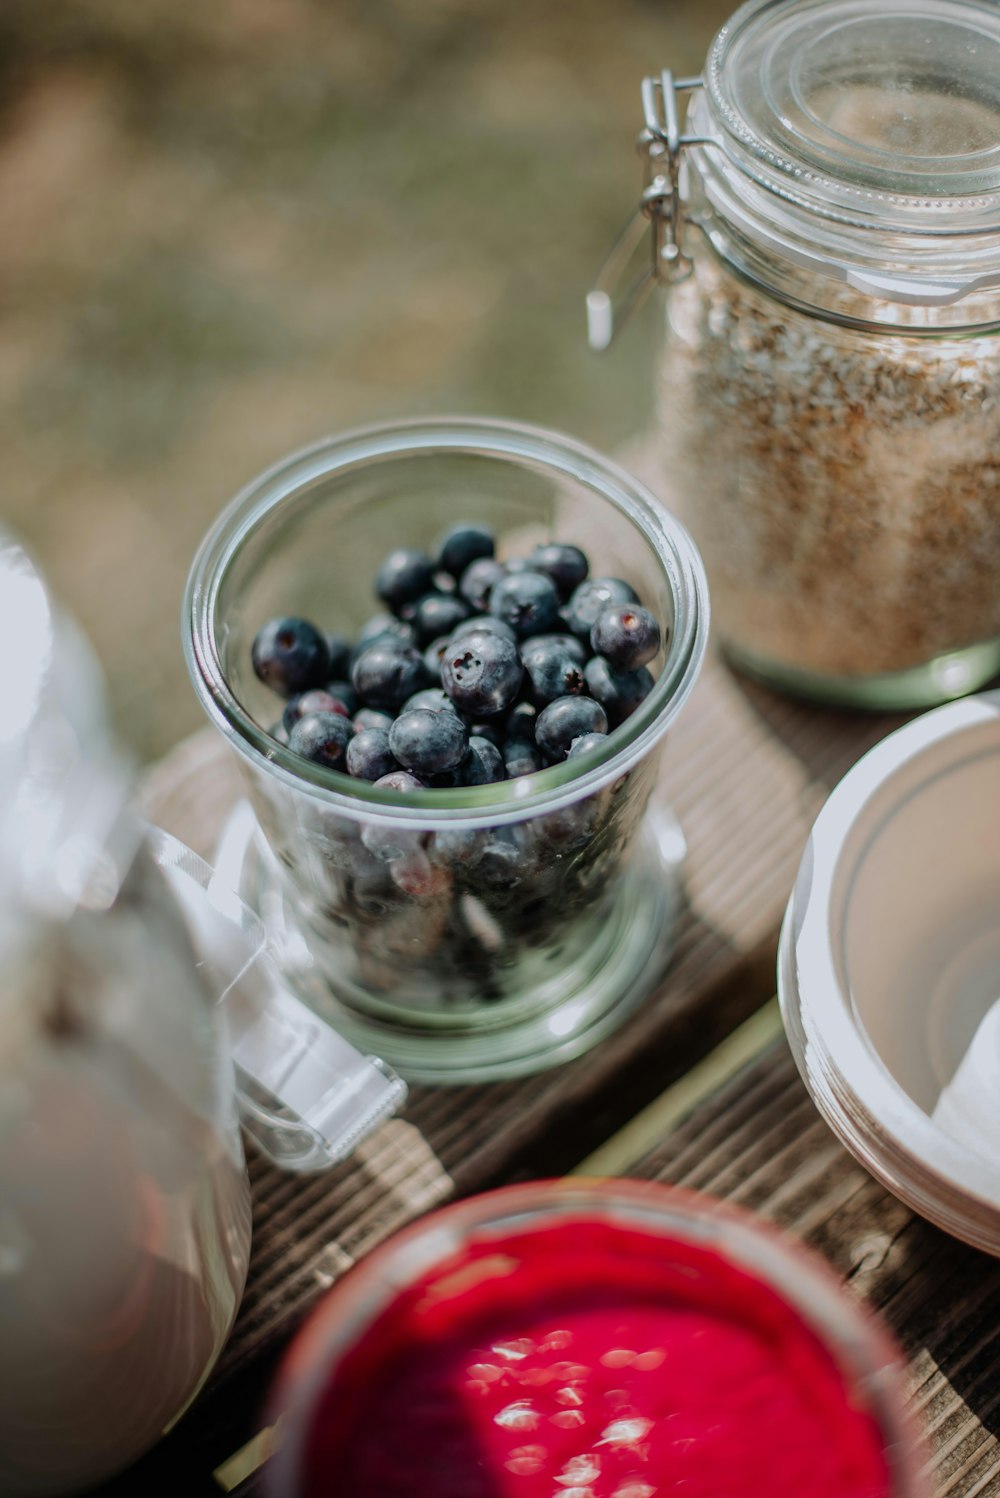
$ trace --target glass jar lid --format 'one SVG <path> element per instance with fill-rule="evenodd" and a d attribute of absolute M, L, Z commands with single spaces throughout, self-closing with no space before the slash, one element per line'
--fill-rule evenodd
<path fill-rule="evenodd" d="M 643 81 L 643 128 L 638 141 L 645 163 L 645 184 L 637 212 L 606 261 L 587 300 L 590 346 L 601 349 L 653 284 L 682 281 L 692 271 L 690 228 L 700 227 L 722 259 L 787 304 L 854 327 L 897 326 L 904 330 L 995 329 L 1000 322 L 1000 5 L 997 0 L 748 0 L 721 29 L 709 50 L 704 77 L 678 79 L 668 70 Z M 627 285 L 633 257 L 651 225 L 651 256 L 639 278 Z M 679 95 L 692 93 L 686 124 L 682 124 Z"/>
<path fill-rule="evenodd" d="M 780 0 L 757 0 L 743 7 L 718 34 L 709 54 L 705 83 L 711 110 L 721 128 L 717 140 L 736 165 L 766 188 L 827 217 L 839 217 L 878 229 L 949 235 L 1000 229 L 1000 9 L 995 0 Z"/>

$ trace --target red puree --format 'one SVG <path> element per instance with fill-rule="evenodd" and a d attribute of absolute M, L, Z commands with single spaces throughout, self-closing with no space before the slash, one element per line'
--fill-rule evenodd
<path fill-rule="evenodd" d="M 794 1310 L 772 1290 L 709 1250 L 591 1219 L 576 1219 L 474 1243 L 415 1283 L 376 1321 L 337 1369 L 319 1404 L 307 1445 L 306 1498 L 705 1498 L 889 1498 L 890 1483 L 875 1422 L 855 1404 L 831 1356 Z"/>

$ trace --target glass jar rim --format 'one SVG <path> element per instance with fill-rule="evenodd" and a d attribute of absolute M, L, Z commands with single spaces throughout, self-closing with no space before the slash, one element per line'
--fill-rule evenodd
<path fill-rule="evenodd" d="M 1000 18 L 993 0 L 888 0 L 874 8 L 865 0 L 747 0 L 717 32 L 708 54 L 704 86 L 725 148 L 738 166 L 773 192 L 826 214 L 889 230 L 960 235 L 1000 229 Z M 970 122 L 958 151 L 938 106 L 944 96 L 950 111 L 974 105 L 993 121 L 977 120 L 978 137 Z M 851 89 L 864 92 L 866 108 L 851 110 Z"/>
<path fill-rule="evenodd" d="M 349 819 L 448 828 L 481 824 L 485 816 L 497 826 L 558 810 L 596 792 L 631 770 L 661 739 L 692 691 L 705 652 L 709 620 L 708 587 L 700 557 L 686 529 L 627 471 L 592 448 L 561 433 L 535 425 L 494 419 L 444 416 L 392 421 L 364 426 L 319 441 L 284 457 L 245 486 L 219 515 L 196 554 L 185 588 L 182 628 L 186 665 L 203 708 L 233 748 L 262 772 L 319 799 Z M 407 791 L 405 805 L 399 794 L 305 761 L 274 740 L 245 710 L 228 683 L 216 637 L 215 617 L 220 587 L 241 546 L 280 505 L 317 477 L 351 472 L 373 461 L 437 452 L 475 455 L 526 464 L 579 482 L 625 514 L 655 552 L 674 599 L 674 625 L 664 665 L 647 699 L 601 748 L 528 776 L 479 788 Z"/>
<path fill-rule="evenodd" d="M 698 198 L 687 214 L 736 268 L 781 296 L 781 265 L 844 284 L 849 290 L 892 306 L 950 310 L 944 320 L 957 328 L 992 329 L 1000 320 L 1000 14 L 983 0 L 892 0 L 873 8 L 864 0 L 749 0 L 720 28 L 707 55 L 704 82 L 691 104 L 685 199 Z M 960 149 L 962 130 L 948 115 L 962 109 L 983 115 L 969 126 L 969 149 Z M 773 263 L 763 277 L 754 267 L 758 255 Z"/>
<path fill-rule="evenodd" d="M 275 1418 L 284 1418 L 283 1441 L 274 1464 L 274 1491 L 294 1492 L 312 1414 L 336 1363 L 403 1287 L 459 1248 L 470 1235 L 526 1229 L 573 1215 L 604 1219 L 611 1225 L 644 1225 L 663 1234 L 711 1247 L 771 1288 L 797 1311 L 833 1353 L 847 1376 L 864 1390 L 895 1460 L 891 1476 L 893 1498 L 930 1498 L 921 1470 L 923 1455 L 915 1421 L 905 1405 L 900 1384 L 901 1357 L 891 1337 L 875 1315 L 849 1297 L 835 1272 L 818 1254 L 748 1210 L 724 1199 L 668 1183 L 638 1179 L 581 1177 L 544 1180 L 503 1186 L 444 1206 L 394 1232 L 347 1272 L 307 1321 L 286 1353 L 270 1403 Z"/>

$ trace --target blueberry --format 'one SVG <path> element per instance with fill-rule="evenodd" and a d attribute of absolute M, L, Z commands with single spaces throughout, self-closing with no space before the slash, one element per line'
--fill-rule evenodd
<path fill-rule="evenodd" d="M 521 702 L 515 707 L 508 716 L 504 725 L 505 738 L 507 742 L 526 742 L 533 745 L 535 741 L 535 727 L 537 719 L 537 711 L 530 703 Z"/>
<path fill-rule="evenodd" d="M 475 737 L 485 739 L 499 749 L 503 746 L 504 736 L 502 726 L 499 720 L 470 720 L 468 724 L 470 740 Z"/>
<path fill-rule="evenodd" d="M 527 693 L 536 705 L 543 706 L 561 696 L 583 694 L 587 689 L 582 669 L 561 646 L 553 644 L 539 645 L 532 649 L 533 641 L 526 641 L 522 653 Z"/>
<path fill-rule="evenodd" d="M 447 828 L 436 832 L 433 836 L 430 852 L 432 857 L 436 862 L 454 867 L 471 868 L 478 862 L 489 840 L 489 833 L 484 828 L 458 829 Z"/>
<path fill-rule="evenodd" d="M 341 703 L 350 717 L 361 707 L 357 693 L 349 681 L 345 680 L 330 680 L 325 685 L 324 689 L 327 694 Z"/>
<path fill-rule="evenodd" d="M 543 569 L 528 558 L 520 557 L 506 559 L 503 564 L 507 575 L 522 575 L 526 573 L 542 574 Z"/>
<path fill-rule="evenodd" d="M 560 543 L 546 543 L 535 546 L 530 559 L 538 568 L 549 576 L 556 586 L 562 599 L 568 599 L 573 592 L 588 576 L 589 564 L 586 555 L 576 546 Z"/>
<path fill-rule="evenodd" d="M 295 723 L 289 735 L 289 748 L 314 763 L 337 769 L 345 769 L 346 750 L 354 735 L 354 730 L 349 720 L 341 714 L 320 712 L 311 714 Z"/>
<path fill-rule="evenodd" d="M 467 755 L 461 767 L 463 785 L 470 787 L 502 781 L 506 778 L 504 760 L 500 751 L 491 741 L 479 736 L 470 736 Z"/>
<path fill-rule="evenodd" d="M 600 732 L 591 732 L 583 735 L 573 742 L 567 754 L 567 759 L 575 759 L 584 754 L 602 747 L 607 741 L 607 734 Z"/>
<path fill-rule="evenodd" d="M 451 648 L 442 661 L 442 685 L 458 709 L 472 716 L 490 716 L 503 711 L 515 700 L 523 678 L 523 670 L 516 646 L 495 632 L 480 630 L 453 641 Z"/>
<path fill-rule="evenodd" d="M 340 680 L 345 679 L 349 676 L 352 652 L 352 643 L 340 634 L 328 633 L 326 639 L 329 657 L 329 664 L 328 673 L 331 679 Z"/>
<path fill-rule="evenodd" d="M 587 697 L 567 696 L 555 700 L 539 713 L 536 726 L 536 742 L 541 749 L 552 761 L 565 759 L 575 739 L 591 733 L 607 733 L 609 719 L 600 703 Z"/>
<path fill-rule="evenodd" d="M 398 765 L 390 749 L 388 729 L 375 727 L 363 730 L 354 737 L 347 746 L 346 757 L 347 772 L 353 777 L 374 782 L 398 769 Z"/>
<path fill-rule="evenodd" d="M 661 634 L 659 623 L 650 611 L 638 605 L 626 604 L 611 604 L 599 614 L 591 632 L 591 643 L 595 654 L 604 656 L 617 671 L 633 671 L 646 664 L 654 658 L 660 648 Z"/>
<path fill-rule="evenodd" d="M 527 652 L 544 646 L 553 645 L 562 648 L 576 664 L 583 666 L 591 653 L 586 646 L 574 633 L 549 633 L 534 636 L 524 642 L 521 648 L 522 658 L 526 658 Z"/>
<path fill-rule="evenodd" d="M 476 560 L 494 557 L 495 543 L 492 533 L 483 526 L 473 523 L 463 523 L 450 528 L 439 544 L 439 566 L 456 578 L 460 578 L 468 567 Z"/>
<path fill-rule="evenodd" d="M 369 821 L 364 826 L 360 837 L 366 850 L 379 860 L 387 862 L 409 855 L 420 849 L 423 837 L 420 831 L 409 826 L 403 826 L 384 821 Z M 406 771 L 397 769 L 381 777 L 372 784 L 376 787 L 404 794 L 425 788 L 424 782 Z"/>
<path fill-rule="evenodd" d="M 521 827 L 505 827 L 493 830 L 490 840 L 481 855 L 476 868 L 476 880 L 490 886 L 503 888 L 518 884 L 525 876 L 533 872 L 535 867 L 533 839 L 529 829 Z"/>
<path fill-rule="evenodd" d="M 436 682 L 440 682 L 441 662 L 445 651 L 450 647 L 452 636 L 446 635 L 434 640 L 423 652 L 424 661 L 431 678 Z"/>
<path fill-rule="evenodd" d="M 351 905 L 366 918 L 381 918 L 390 914 L 391 882 L 387 867 L 376 861 L 378 855 L 369 855 L 369 865 L 363 873 L 352 875 L 350 886 Z"/>
<path fill-rule="evenodd" d="M 589 642 L 592 628 L 599 614 L 611 604 L 622 603 L 639 604 L 638 596 L 629 584 L 620 579 L 603 577 L 584 581 L 574 591 L 565 612 L 572 631 Z"/>
<path fill-rule="evenodd" d="M 482 558 L 471 563 L 463 572 L 460 582 L 460 592 L 468 604 L 477 612 L 485 612 L 488 608 L 490 596 L 493 586 L 507 574 L 502 564 L 491 558 Z"/>
<path fill-rule="evenodd" d="M 443 689 L 438 687 L 429 687 L 417 692 L 404 703 L 402 711 L 406 712 L 415 709 L 427 709 L 433 711 L 447 711 L 455 714 L 457 710 L 454 704 Z"/>
<path fill-rule="evenodd" d="M 397 548 L 386 557 L 376 576 L 376 593 L 397 615 L 405 605 L 417 602 L 424 594 L 432 591 L 434 567 L 430 558 L 421 551 L 408 548 Z"/>
<path fill-rule="evenodd" d="M 429 788 L 436 789 L 454 789 L 463 786 L 462 766 L 457 766 L 449 770 L 423 776 Z"/>
<path fill-rule="evenodd" d="M 312 689 L 306 692 L 297 694 L 287 702 L 282 715 L 282 720 L 286 733 L 290 734 L 293 727 L 301 718 L 317 713 L 335 713 L 347 717 L 351 716 L 344 703 L 323 689 Z"/>
<path fill-rule="evenodd" d="M 526 739 L 509 739 L 503 749 L 504 764 L 508 778 L 519 778 L 525 775 L 535 773 L 545 767 L 541 753 L 534 743 Z"/>
<path fill-rule="evenodd" d="M 268 621 L 254 638 L 251 652 L 253 668 L 259 679 L 280 695 L 287 698 L 321 684 L 329 672 L 329 654 L 326 639 L 310 621 L 294 617 L 285 617 Z"/>
<path fill-rule="evenodd" d="M 455 713 L 418 708 L 403 713 L 396 720 L 389 732 L 389 743 L 395 759 L 408 770 L 420 776 L 432 776 L 455 769 L 464 760 L 468 747 L 468 734 L 464 724 Z"/>
<path fill-rule="evenodd" d="M 428 684 L 430 677 L 421 655 L 392 637 L 377 640 L 365 648 L 356 660 L 352 669 L 352 684 L 367 705 L 378 708 L 397 709 L 409 697 Z"/>
<path fill-rule="evenodd" d="M 418 644 L 424 646 L 435 639 L 452 634 L 455 628 L 469 618 L 470 608 L 461 598 L 445 596 L 439 593 L 429 593 L 419 600 L 414 609 L 411 622 L 416 633 Z"/>
<path fill-rule="evenodd" d="M 394 884 L 405 894 L 415 899 L 427 899 L 447 893 L 451 885 L 451 876 L 444 868 L 432 864 L 423 849 L 417 848 L 392 861 L 390 865 L 390 874 Z"/>
<path fill-rule="evenodd" d="M 513 627 L 520 638 L 551 630 L 557 622 L 560 602 L 555 586 L 548 577 L 536 572 L 524 572 L 506 576 L 495 584 L 490 594 L 490 612 Z"/>
<path fill-rule="evenodd" d="M 374 784 L 382 788 L 400 791 L 406 791 L 424 789 L 424 782 L 414 775 L 402 770 L 395 770 L 381 777 Z"/>
<path fill-rule="evenodd" d="M 630 672 L 618 672 L 603 656 L 594 656 L 586 666 L 585 673 L 588 688 L 593 698 L 604 706 L 611 724 L 615 727 L 630 716 L 650 692 L 654 684 L 654 678 L 645 666 Z"/>
<path fill-rule="evenodd" d="M 377 640 L 389 637 L 403 644 L 414 646 L 416 641 L 416 635 L 411 625 L 385 613 L 380 613 L 371 617 L 361 628 L 351 654 L 351 668 L 364 649 Z"/>
<path fill-rule="evenodd" d="M 452 631 L 451 636 L 452 640 L 461 638 L 468 634 L 483 630 L 495 633 L 516 644 L 518 638 L 514 629 L 506 622 L 489 614 L 473 616 L 460 624 Z"/>
<path fill-rule="evenodd" d="M 580 801 L 547 814 L 535 823 L 536 842 L 540 851 L 564 855 L 571 853 L 587 844 L 593 836 L 600 814 L 600 807 L 597 797 L 587 796 Z"/>
<path fill-rule="evenodd" d="M 356 733 L 375 728 L 388 730 L 391 726 L 394 719 L 392 714 L 369 708 L 362 708 L 353 716 L 353 724 Z"/>

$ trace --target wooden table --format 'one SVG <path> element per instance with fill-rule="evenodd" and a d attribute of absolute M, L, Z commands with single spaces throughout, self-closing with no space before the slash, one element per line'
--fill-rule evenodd
<path fill-rule="evenodd" d="M 313 1302 L 353 1261 L 409 1219 L 452 1197 L 512 1181 L 582 1170 L 677 1182 L 740 1201 L 815 1246 L 888 1321 L 909 1355 L 913 1403 L 924 1421 L 939 1498 L 997 1498 L 1000 1493 L 1000 1263 L 946 1237 L 887 1194 L 841 1147 L 817 1115 L 790 1059 L 773 1000 L 777 929 L 809 827 L 823 798 L 858 756 L 900 720 L 819 711 L 739 681 L 711 660 L 668 745 L 661 790 L 681 818 L 689 843 L 687 910 L 670 972 L 660 989 L 619 1033 L 577 1062 L 527 1080 L 472 1088 L 414 1088 L 404 1115 L 384 1125 L 348 1164 L 321 1176 L 296 1179 L 251 1157 L 255 1218 L 250 1279 L 238 1323 L 211 1382 L 181 1424 L 132 1470 L 102 1490 L 105 1498 L 151 1494 L 261 1493 L 261 1405 L 279 1354 Z M 147 777 L 144 800 L 150 816 L 207 855 L 238 787 L 228 753 L 208 730 L 184 744 Z"/>

